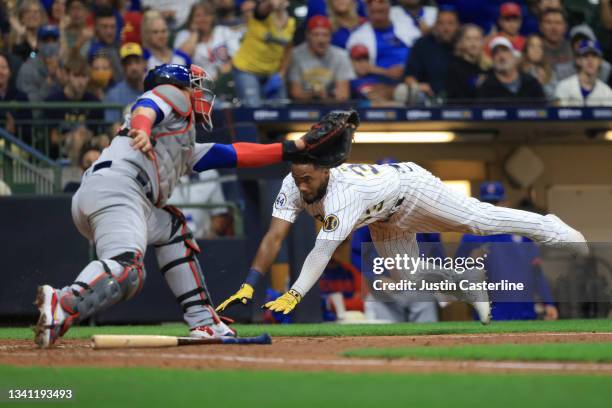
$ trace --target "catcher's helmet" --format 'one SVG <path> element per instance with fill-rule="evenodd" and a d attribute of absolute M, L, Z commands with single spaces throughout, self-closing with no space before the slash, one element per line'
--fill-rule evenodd
<path fill-rule="evenodd" d="M 196 65 L 187 66 L 175 64 L 164 64 L 151 69 L 147 74 L 144 81 L 144 85 L 145 91 L 149 91 L 157 86 L 165 84 L 173 85 L 185 89 L 191 89 L 191 99 L 193 110 L 196 116 L 196 121 L 202 124 L 206 130 L 212 130 L 212 124 L 211 113 L 215 98 L 214 89 L 214 82 L 204 69 Z"/>

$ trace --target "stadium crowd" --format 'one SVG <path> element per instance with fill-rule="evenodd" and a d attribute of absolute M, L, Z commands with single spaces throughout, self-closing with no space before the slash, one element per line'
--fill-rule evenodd
<path fill-rule="evenodd" d="M 0 101 L 75 102 L 73 109 L 46 109 L 43 118 L 50 125 L 48 133 L 49 156 L 77 163 L 85 148 L 105 146 L 121 122 L 124 112 L 142 91 L 142 80 L 146 70 L 162 63 L 197 64 L 205 68 L 216 81 L 217 106 L 259 106 L 263 101 L 277 103 L 339 103 L 353 100 L 361 106 L 404 106 L 449 104 L 502 103 L 555 104 L 565 106 L 593 106 L 612 105 L 612 66 L 612 0 L 601 0 L 598 5 L 586 0 L 532 0 L 512 2 L 475 0 L 301 0 L 183 0 L 5 0 L 0 5 Z M 2 126 L 26 140 L 30 131 L 24 126 L 17 130 L 17 123 L 31 119 L 32 111 L 0 110 Z M 100 101 L 125 107 L 124 111 L 95 109 L 79 103 Z"/>

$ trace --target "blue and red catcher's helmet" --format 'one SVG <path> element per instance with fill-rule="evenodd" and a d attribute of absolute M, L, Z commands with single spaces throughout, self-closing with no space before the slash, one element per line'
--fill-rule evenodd
<path fill-rule="evenodd" d="M 211 114 L 215 98 L 214 89 L 214 82 L 204 69 L 196 65 L 187 66 L 175 64 L 163 64 L 149 70 L 144 80 L 144 87 L 146 92 L 160 85 L 169 84 L 185 89 L 191 89 L 191 101 L 193 110 L 196 116 L 196 122 L 201 123 L 206 130 L 212 131 L 212 123 Z"/>

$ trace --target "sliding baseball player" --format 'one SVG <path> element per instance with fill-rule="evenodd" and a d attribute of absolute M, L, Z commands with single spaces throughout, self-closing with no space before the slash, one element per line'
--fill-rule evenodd
<path fill-rule="evenodd" d="M 261 243 L 245 282 L 237 292 L 222 303 L 216 310 L 221 311 L 235 303 L 247 303 L 252 299 L 254 286 L 275 260 L 282 242 L 299 213 L 304 210 L 323 224 L 313 248 L 305 260 L 298 278 L 293 284 L 290 290 L 275 300 L 263 305 L 268 309 L 286 314 L 292 311 L 320 277 L 335 250 L 354 229 L 368 224 L 374 244 L 379 256 L 393 258 L 398 254 L 419 257 L 416 232 L 457 232 L 484 235 L 507 233 L 525 236 L 545 245 L 567 248 L 578 254 L 588 254 L 588 247 L 582 234 L 553 215 L 544 216 L 529 212 L 497 207 L 463 195 L 447 187 L 438 178 L 414 163 L 403 163 L 380 165 L 358 164 L 346 164 L 330 169 L 311 163 L 293 164 L 290 174 L 286 176 L 274 205 L 270 228 Z M 462 291 L 454 296 L 472 304 L 484 325 L 490 321 L 490 303 L 479 294 Z M 430 268 L 419 272 L 422 279 L 438 281 L 448 279 L 457 280 L 458 275 L 452 270 Z M 397 276 L 397 271 L 391 270 L 391 275 Z"/>
<path fill-rule="evenodd" d="M 256 167 L 304 156 L 314 158 L 331 143 L 335 146 L 343 133 L 337 130 L 345 126 L 354 127 L 345 121 L 336 121 L 337 127 L 309 133 L 298 141 L 263 145 L 251 143 L 220 144 L 195 142 L 195 125 L 199 124 L 209 131 L 212 127 L 211 113 L 215 96 L 212 90 L 212 80 L 201 67 L 166 64 L 149 71 L 145 79 L 145 93 L 135 102 L 120 131 L 98 160 L 84 174 L 81 186 L 73 198 L 72 213 L 75 224 L 83 236 L 94 241 L 98 260 L 90 262 L 70 285 L 60 289 L 45 285 L 38 287 L 36 302 L 41 314 L 35 329 L 35 342 L 42 347 L 49 347 L 74 324 L 138 293 L 144 284 L 145 276 L 143 257 L 148 244 L 154 245 L 160 270 L 181 307 L 192 337 L 216 337 L 235 336 L 235 332 L 219 319 L 212 307 L 197 256 L 200 251 L 180 210 L 166 204 L 179 178 L 185 174 L 223 167 Z M 340 143 L 346 154 L 340 154 L 342 160 L 347 156 L 351 141 L 350 136 Z"/>

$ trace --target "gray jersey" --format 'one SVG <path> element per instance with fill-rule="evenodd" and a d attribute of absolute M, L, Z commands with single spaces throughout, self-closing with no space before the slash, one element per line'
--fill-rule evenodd
<path fill-rule="evenodd" d="M 144 93 L 138 100 L 149 99 L 159 108 L 163 115 L 163 119 L 153 127 L 151 137 L 155 152 L 155 160 L 149 160 L 140 150 L 134 150 L 130 144 L 132 139 L 128 137 L 115 137 L 109 147 L 104 150 L 99 160 L 125 161 L 143 170 L 151 181 L 153 202 L 157 207 L 165 205 L 180 177 L 190 171 L 194 154 L 196 133 L 194 123 L 194 116 L 191 109 L 191 104 L 187 97 L 175 87 L 168 85 L 161 85 L 150 91 Z M 127 114 L 121 133 L 130 128 L 131 114 Z M 200 145 L 203 150 L 208 150 L 212 144 Z"/>

